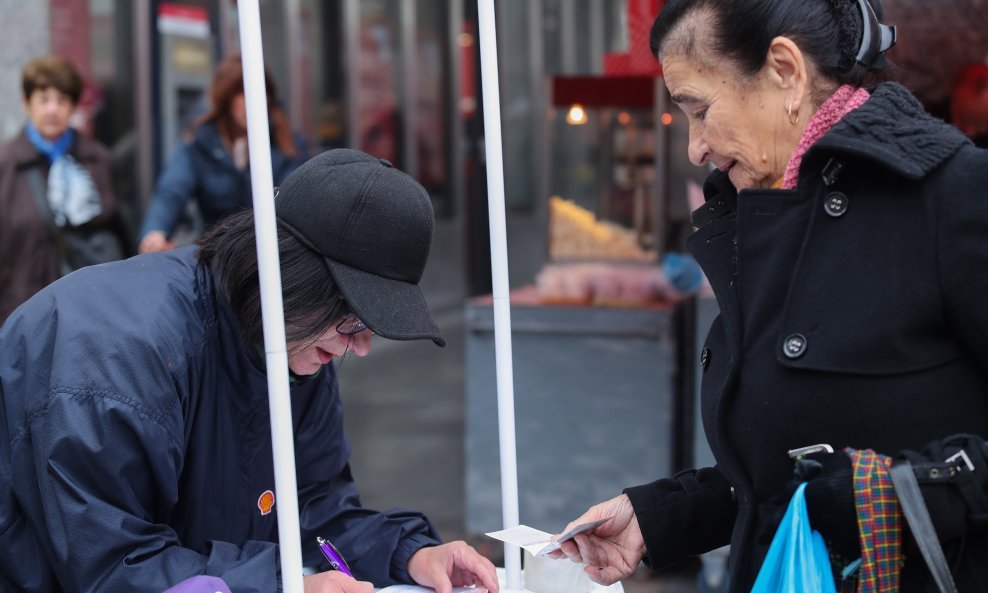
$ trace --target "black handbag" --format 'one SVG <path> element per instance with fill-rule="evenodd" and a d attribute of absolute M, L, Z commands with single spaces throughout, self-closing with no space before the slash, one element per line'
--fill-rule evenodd
<path fill-rule="evenodd" d="M 60 228 L 55 225 L 53 214 L 47 200 L 44 181 L 40 169 L 32 168 L 26 174 L 31 187 L 34 200 L 60 255 L 60 270 L 63 275 L 83 267 L 123 259 L 125 255 L 120 239 L 113 231 L 102 228 L 68 227 Z"/>

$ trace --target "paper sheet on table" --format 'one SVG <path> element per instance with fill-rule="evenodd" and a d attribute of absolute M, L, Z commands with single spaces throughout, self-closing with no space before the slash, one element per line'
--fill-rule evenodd
<path fill-rule="evenodd" d="M 379 593 L 434 593 L 435 589 L 412 585 L 405 585 L 399 584 L 376 590 Z M 455 593 L 487 593 L 487 589 L 483 587 L 457 587 L 452 590 Z"/>
<path fill-rule="evenodd" d="M 543 556 L 558 549 L 561 543 L 571 539 L 576 535 L 593 529 L 611 519 L 612 516 L 595 521 L 577 525 L 554 540 L 551 534 L 523 525 L 499 531 L 489 532 L 487 536 L 518 546 L 535 556 Z"/>

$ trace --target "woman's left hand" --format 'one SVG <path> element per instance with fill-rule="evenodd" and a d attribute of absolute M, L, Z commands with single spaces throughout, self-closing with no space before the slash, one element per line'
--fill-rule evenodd
<path fill-rule="evenodd" d="M 495 567 L 491 561 L 481 555 L 472 547 L 461 540 L 440 545 L 422 548 L 412 555 L 407 566 L 409 574 L 419 585 L 434 588 L 437 593 L 451 593 L 453 587 L 467 586 L 475 584 L 486 588 L 491 593 L 498 593 L 498 584 Z"/>
<path fill-rule="evenodd" d="M 853 478 L 853 464 L 847 453 L 840 449 L 832 453 L 820 453 L 807 456 L 795 462 L 793 477 L 782 494 L 776 501 L 780 508 L 777 519 L 772 526 L 773 531 L 780 521 L 798 485 L 806 481 L 805 500 L 811 528 L 819 532 L 828 543 L 829 548 L 850 560 L 860 556 L 859 532 L 854 499 Z M 772 536 L 766 533 L 766 541 L 770 541 Z"/>
<path fill-rule="evenodd" d="M 139 253 L 148 253 L 166 251 L 174 248 L 175 244 L 167 239 L 166 234 L 162 231 L 151 231 L 143 238 L 139 246 Z"/>
<path fill-rule="evenodd" d="M 634 509 L 628 496 L 622 494 L 614 498 L 594 506 L 564 528 L 565 532 L 581 524 L 607 518 L 612 518 L 591 531 L 576 535 L 573 540 L 562 542 L 560 549 L 548 554 L 554 558 L 568 557 L 573 562 L 585 564 L 584 571 L 592 581 L 599 584 L 609 585 L 629 576 L 636 570 L 646 550 L 642 533 Z"/>

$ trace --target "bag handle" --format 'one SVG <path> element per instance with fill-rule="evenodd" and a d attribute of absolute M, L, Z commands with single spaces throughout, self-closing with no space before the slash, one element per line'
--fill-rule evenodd
<path fill-rule="evenodd" d="M 37 208 L 46 225 L 51 238 L 55 245 L 61 261 L 67 270 L 62 270 L 63 274 L 77 268 L 74 259 L 66 248 L 64 238 L 59 228 L 55 225 L 53 213 L 47 201 L 44 179 L 39 168 L 33 167 L 26 171 L 26 176 Z"/>
<path fill-rule="evenodd" d="M 901 506 L 903 514 L 913 534 L 914 538 L 941 593 L 954 593 L 958 591 L 923 498 L 911 464 L 907 459 L 893 463 L 890 469 L 890 476 Z"/>

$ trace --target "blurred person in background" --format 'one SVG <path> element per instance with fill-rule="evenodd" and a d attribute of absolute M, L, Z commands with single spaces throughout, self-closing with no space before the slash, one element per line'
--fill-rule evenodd
<path fill-rule="evenodd" d="M 988 155 L 952 126 L 929 115 L 908 89 L 888 79 L 889 65 L 882 55 L 895 41 L 894 29 L 882 24 L 881 0 L 668 0 L 652 26 L 651 48 L 662 64 L 664 83 L 689 122 L 688 156 L 695 165 L 716 167 L 704 184 L 705 203 L 691 214 L 696 230 L 687 243 L 711 283 L 720 309 L 701 350 L 701 416 L 717 464 L 627 489 L 620 496 L 596 506 L 569 526 L 609 516 L 614 518 L 564 546 L 561 554 L 583 564 L 591 579 L 604 584 L 629 576 L 643 559 L 655 570 L 730 543 L 730 589 L 749 593 L 797 484 L 804 482 L 809 521 L 827 543 L 840 590 L 920 592 L 936 590 L 932 574 L 951 573 L 960 592 L 988 591 L 988 333 Z M 899 511 L 900 480 L 911 480 L 917 494 L 909 506 L 928 509 L 933 536 L 914 537 Z M 940 543 L 947 560 L 931 571 L 925 560 Z M 820 450 L 793 462 L 805 446 Z"/>
<path fill-rule="evenodd" d="M 988 149 L 988 65 L 981 63 L 974 63 L 966 66 L 959 72 L 953 90 L 951 100 L 951 122 L 968 136 L 978 147 Z"/>
<path fill-rule="evenodd" d="M 35 59 L 27 64 L 22 73 L 23 104 L 28 120 L 23 131 L 0 148 L 0 325 L 20 303 L 66 273 L 83 266 L 123 258 L 129 243 L 125 226 L 118 212 L 113 189 L 109 153 L 104 146 L 68 126 L 85 84 L 75 67 L 67 60 L 57 55 Z"/>
<path fill-rule="evenodd" d="M 190 126 L 187 139 L 172 155 L 160 176 L 140 232 L 139 250 L 143 253 L 168 250 L 174 247 L 171 236 L 183 214 L 189 198 L 194 198 L 207 230 L 221 218 L 234 212 L 252 207 L 247 132 L 247 116 L 240 54 L 232 54 L 217 65 L 209 92 L 210 108 Z M 275 85 L 269 71 L 265 70 L 271 143 L 271 156 L 273 179 L 276 186 L 308 157 L 305 145 L 300 135 L 294 134 L 287 116 L 279 104 Z"/>

